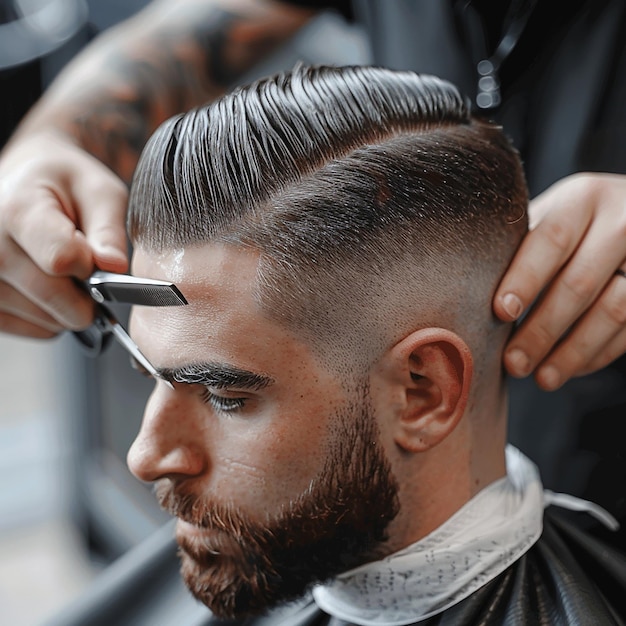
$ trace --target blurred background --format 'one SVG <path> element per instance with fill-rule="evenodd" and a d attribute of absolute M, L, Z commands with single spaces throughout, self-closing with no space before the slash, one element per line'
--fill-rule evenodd
<path fill-rule="evenodd" d="M 131 369 L 126 354 L 115 344 L 97 361 L 85 356 L 71 336 L 66 335 L 50 342 L 38 342 L 0 334 L 0 553 L 0 624 L 14 626 L 38 626 L 73 600 L 110 563 L 157 529 L 167 518 L 157 507 L 149 490 L 130 475 L 125 464 L 125 455 L 138 427 L 151 384 Z M 0 0 L 0 147 L 4 144 L 18 121 L 67 62 L 98 33 L 142 8 L 146 0 Z M 370 58 L 362 33 L 335 14 L 327 13 L 305 29 L 293 43 L 257 69 L 247 79 L 294 65 L 297 60 L 334 63 L 363 63 Z M 115 309 L 121 320 L 126 321 L 128 311 L 124 307 Z"/>

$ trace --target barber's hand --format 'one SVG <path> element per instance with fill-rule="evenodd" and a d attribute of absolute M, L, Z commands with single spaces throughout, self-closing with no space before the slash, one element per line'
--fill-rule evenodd
<path fill-rule="evenodd" d="M 40 133 L 14 140 L 0 157 L 0 332 L 46 339 L 65 329 L 79 329 L 90 325 L 93 315 L 93 302 L 76 286 L 71 277 L 86 278 L 97 267 L 106 271 L 124 272 L 128 266 L 124 225 L 127 194 L 126 186 L 106 167 L 60 134 Z"/>
<path fill-rule="evenodd" d="M 548 390 L 556 389 L 570 378 L 599 370 L 626 351 L 626 278 L 616 273 L 618 269 L 626 270 L 626 176 L 601 174 L 576 174 L 558 182 L 535 199 L 530 205 L 530 230 L 497 290 L 493 309 L 502 320 L 509 321 L 516 319 L 541 295 L 510 340 L 504 355 L 505 366 L 512 375 L 520 377 L 534 373 L 539 386 Z"/>

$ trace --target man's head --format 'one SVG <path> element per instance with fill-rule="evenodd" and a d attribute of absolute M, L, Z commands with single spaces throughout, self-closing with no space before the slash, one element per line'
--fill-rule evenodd
<path fill-rule="evenodd" d="M 434 78 L 373 68 L 301 68 L 238 90 L 213 104 L 164 123 L 146 146 L 133 181 L 128 226 L 135 249 L 134 272 L 176 281 L 191 305 L 176 309 L 136 309 L 132 332 L 149 359 L 177 384 L 174 392 L 159 384 L 146 409 L 142 431 L 128 458 L 139 478 L 156 481 L 163 504 L 188 523 L 178 524 L 185 576 L 195 594 L 221 614 L 251 610 L 301 592 L 304 586 L 414 541 L 468 496 L 469 474 L 436 505 L 425 507 L 445 482 L 442 464 L 458 469 L 469 455 L 474 431 L 464 416 L 500 408 L 487 386 L 500 390 L 500 353 L 508 331 L 491 313 L 491 296 L 525 230 L 526 191 L 520 161 L 498 128 L 470 117 L 466 103 L 452 86 Z"/>

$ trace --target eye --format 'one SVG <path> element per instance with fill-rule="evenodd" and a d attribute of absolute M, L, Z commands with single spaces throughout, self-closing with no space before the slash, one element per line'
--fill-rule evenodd
<path fill-rule="evenodd" d="M 211 405 L 216 411 L 228 413 L 229 412 L 236 412 L 245 406 L 246 398 L 229 397 L 217 395 L 209 390 L 207 387 L 201 392 L 201 397 L 204 402 Z"/>

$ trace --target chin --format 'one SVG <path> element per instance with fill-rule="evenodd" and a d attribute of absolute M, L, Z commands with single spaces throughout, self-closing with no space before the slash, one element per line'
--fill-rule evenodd
<path fill-rule="evenodd" d="M 292 597 L 286 596 L 281 590 L 280 580 L 271 580 L 273 576 L 266 576 L 257 569 L 246 567 L 244 572 L 240 562 L 216 555 L 213 562 L 200 565 L 191 557 L 181 550 L 181 576 L 187 587 L 196 600 L 207 606 L 216 617 L 223 619 L 229 619 L 263 615 L 270 609 L 284 602 L 297 599 L 302 593 L 296 594 Z"/>
<path fill-rule="evenodd" d="M 286 599 L 282 593 L 283 586 L 279 576 L 273 571 L 265 558 L 259 556 L 259 552 L 246 545 L 232 534 L 221 530 L 198 528 L 179 521 L 176 534 L 181 562 L 181 576 L 189 590 L 196 599 L 205 605 L 218 617 L 223 619 L 259 615 Z"/>

